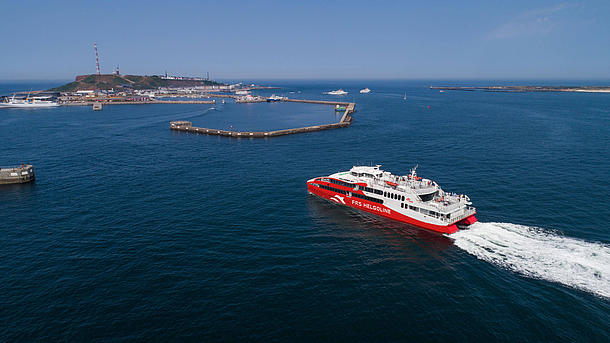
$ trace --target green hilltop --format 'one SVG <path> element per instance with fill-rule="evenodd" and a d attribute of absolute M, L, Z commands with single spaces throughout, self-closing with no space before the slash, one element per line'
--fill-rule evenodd
<path fill-rule="evenodd" d="M 100 75 L 92 74 L 90 75 L 77 76 L 75 81 L 66 84 L 62 86 L 51 89 L 52 91 L 67 92 L 73 92 L 81 90 L 105 90 L 121 88 L 144 89 L 155 89 L 159 87 L 192 87 L 197 86 L 220 85 L 220 83 L 209 80 L 172 80 L 164 79 L 158 76 L 121 75 L 110 74 L 108 75 Z"/>

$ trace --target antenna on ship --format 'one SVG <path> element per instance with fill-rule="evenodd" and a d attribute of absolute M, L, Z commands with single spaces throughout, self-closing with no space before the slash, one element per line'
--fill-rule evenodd
<path fill-rule="evenodd" d="M 98 51 L 97 47 L 96 42 L 94 42 L 94 46 L 96 61 L 96 67 L 97 75 L 101 75 L 99 62 Z"/>
<path fill-rule="evenodd" d="M 412 179 L 415 179 L 416 175 L 417 177 L 416 170 L 418 168 L 418 164 L 413 168 L 412 167 L 411 171 L 410 175 Z"/>

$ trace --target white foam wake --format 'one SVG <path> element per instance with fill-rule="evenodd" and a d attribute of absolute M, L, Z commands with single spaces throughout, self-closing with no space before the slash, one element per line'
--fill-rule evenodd
<path fill-rule="evenodd" d="M 449 236 L 457 246 L 480 259 L 493 263 L 530 277 L 556 282 L 601 296 L 610 299 L 610 245 L 565 237 L 551 231 L 538 228 L 508 223 L 483 223 L 479 222 L 472 225 L 469 229 L 459 231 Z"/>

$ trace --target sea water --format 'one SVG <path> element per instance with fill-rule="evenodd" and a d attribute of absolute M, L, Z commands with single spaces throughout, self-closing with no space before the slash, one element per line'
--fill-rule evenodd
<path fill-rule="evenodd" d="M 542 93 L 439 92 L 428 88 L 439 81 L 274 81 L 281 89 L 258 94 L 357 102 L 353 125 L 348 128 L 265 139 L 238 139 L 173 132 L 168 129 L 171 120 L 190 120 L 196 126 L 240 130 L 278 129 L 334 122 L 340 118 L 330 106 L 280 103 L 193 105 L 134 105 L 106 106 L 99 113 L 86 106 L 33 110 L 0 109 L 0 166 L 33 163 L 38 180 L 33 184 L 0 188 L 0 336 L 3 341 L 398 341 L 607 341 L 610 322 L 610 238 L 607 221 L 610 216 L 610 96 L 606 94 Z M 468 194 L 477 208 L 479 223 L 448 237 L 344 208 L 306 194 L 305 180 L 349 169 L 353 164 L 379 164 L 395 174 L 405 174 L 417 163 L 419 175 L 436 180 L 445 190 Z M 0 93 L 41 88 L 42 84 L 3 84 Z M 339 88 L 350 91 L 345 97 L 329 96 L 322 93 Z M 364 86 L 372 89 L 370 94 L 357 93 Z"/>

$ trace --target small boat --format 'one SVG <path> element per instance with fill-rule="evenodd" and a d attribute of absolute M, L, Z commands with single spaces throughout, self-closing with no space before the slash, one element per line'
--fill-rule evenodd
<path fill-rule="evenodd" d="M 407 100 L 406 91 L 403 98 L 403 100 L 407 101 L 405 100 Z"/>
<path fill-rule="evenodd" d="M 35 180 L 34 169 L 32 165 L 28 164 L 23 164 L 19 167 L 0 168 L 0 184 L 14 184 L 25 183 L 30 182 Z"/>
<path fill-rule="evenodd" d="M 346 95 L 349 93 L 341 89 L 338 89 L 338 90 L 326 92 L 325 94 L 332 95 Z"/>
<path fill-rule="evenodd" d="M 283 97 L 277 96 L 274 94 L 272 95 L 271 96 L 267 98 L 267 102 L 276 102 L 280 101 L 284 99 Z"/>
<path fill-rule="evenodd" d="M 347 108 L 345 107 L 347 106 L 336 104 L 335 107 L 335 111 L 346 111 Z"/>
<path fill-rule="evenodd" d="M 365 89 L 361 89 L 360 92 L 362 94 L 366 94 L 371 92 L 372 91 L 368 88 L 363 88 Z"/>

